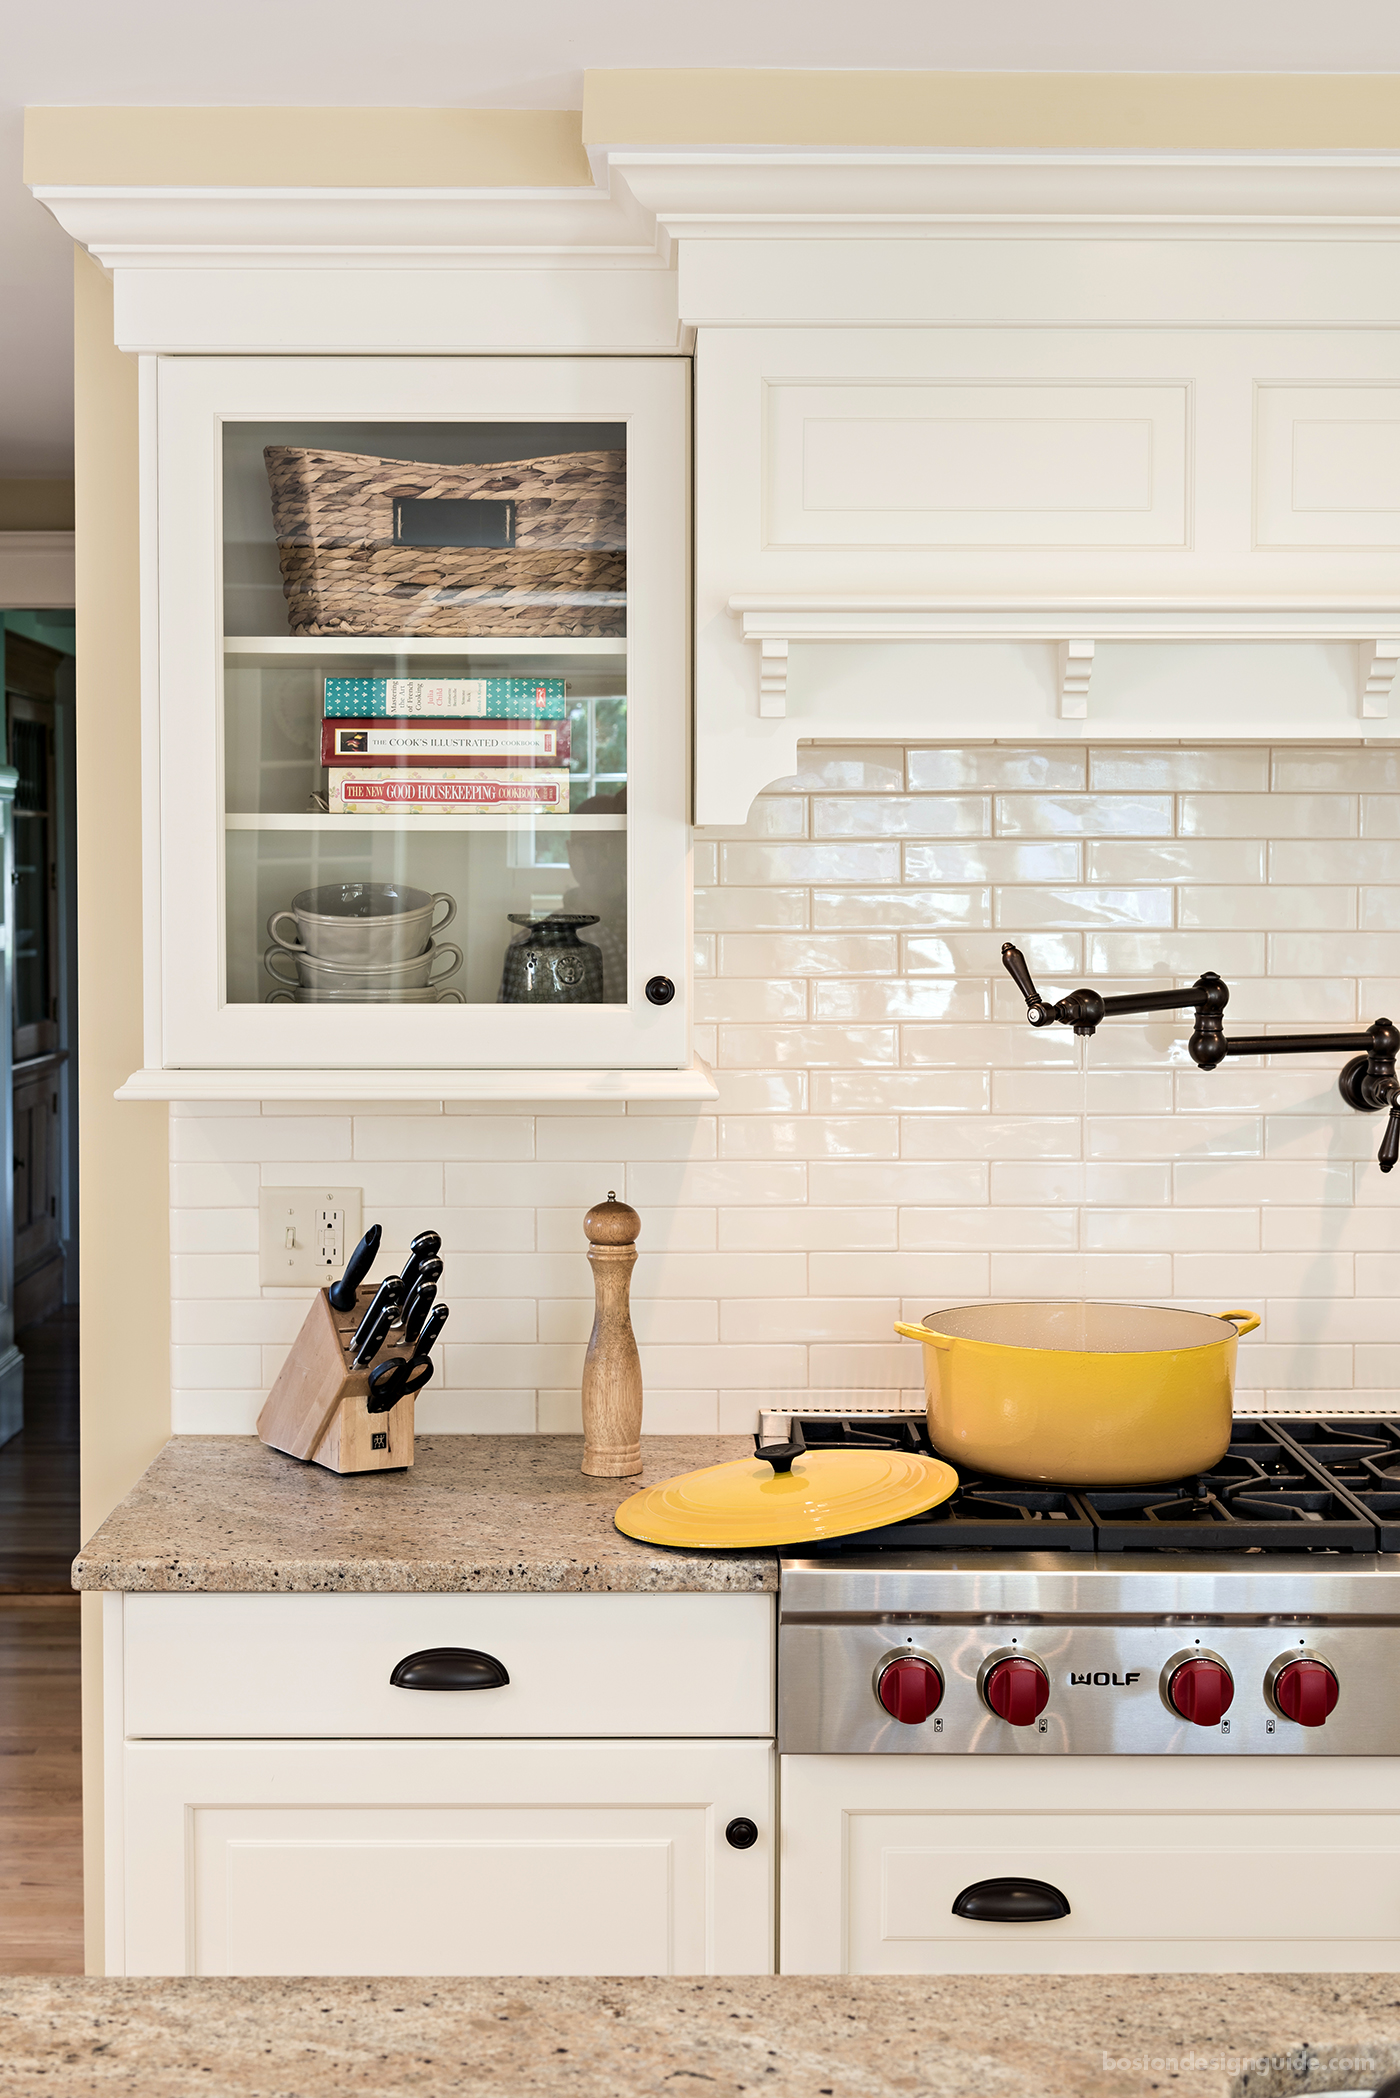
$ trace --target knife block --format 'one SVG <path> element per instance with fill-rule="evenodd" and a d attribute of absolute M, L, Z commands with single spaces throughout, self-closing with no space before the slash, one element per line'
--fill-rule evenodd
<path fill-rule="evenodd" d="M 412 1466 L 414 1449 L 413 1396 L 404 1396 L 388 1413 L 370 1414 L 367 1409 L 369 1374 L 382 1362 L 410 1352 L 400 1346 L 385 1346 L 361 1370 L 350 1367 L 349 1343 L 378 1285 L 365 1284 L 358 1290 L 355 1308 L 342 1314 L 332 1310 L 325 1288 L 317 1293 L 296 1340 L 258 1416 L 257 1433 L 265 1444 L 300 1460 L 313 1462 L 341 1474 L 402 1470 Z"/>

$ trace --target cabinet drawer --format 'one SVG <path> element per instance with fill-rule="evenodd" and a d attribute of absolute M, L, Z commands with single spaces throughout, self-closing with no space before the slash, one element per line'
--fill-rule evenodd
<path fill-rule="evenodd" d="M 127 1595 L 123 1600 L 124 1734 L 144 1738 L 340 1738 L 768 1736 L 773 1730 L 773 1597 L 760 1595 L 259 1594 L 255 1595 Z M 503 1686 L 441 1692 L 392 1687 L 390 1674 L 405 1657 L 433 1648 L 461 1648 L 492 1656 L 510 1678 Z"/>
<path fill-rule="evenodd" d="M 1400 1803 L 1389 1762 L 1376 1758 L 1210 1767 L 1164 1758 L 1083 1759 L 987 1772 L 947 1760 L 789 1757 L 783 1759 L 784 1972 L 894 1973 L 1400 1970 Z M 1068 1913 L 1035 1921 L 978 1921 L 953 1913 L 958 1896 L 979 1882 L 1010 1878 L 1047 1882 L 1068 1902 Z"/>
<path fill-rule="evenodd" d="M 111 1970 L 134 1974 L 350 1975 L 770 1973 L 773 1961 L 773 1754 L 768 1742 L 514 1743 L 132 1743 L 122 1751 L 126 1882 L 120 1933 L 108 1938 Z M 752 1820 L 758 1836 L 744 1848 L 726 1841 L 726 1827 L 736 1816 Z"/>

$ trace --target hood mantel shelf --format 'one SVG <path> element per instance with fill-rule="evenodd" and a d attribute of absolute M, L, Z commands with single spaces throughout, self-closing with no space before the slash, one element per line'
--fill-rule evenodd
<path fill-rule="evenodd" d="M 963 642 L 1040 641 L 1056 649 L 1058 715 L 1067 720 L 1088 718 L 1094 654 L 1099 643 L 1354 642 L 1357 649 L 1357 712 L 1363 720 L 1386 720 L 1400 655 L 1400 597 L 1374 602 L 1341 598 L 1304 601 L 1144 598 L 871 597 L 770 599 L 734 595 L 726 605 L 745 641 L 758 644 L 759 715 L 772 720 L 786 716 L 789 651 L 793 643 Z"/>

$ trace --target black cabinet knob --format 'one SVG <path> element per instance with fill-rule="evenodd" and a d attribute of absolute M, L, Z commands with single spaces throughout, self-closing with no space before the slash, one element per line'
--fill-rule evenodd
<path fill-rule="evenodd" d="M 725 1831 L 726 1839 L 730 1846 L 743 1851 L 753 1846 L 758 1841 L 759 1831 L 757 1826 L 751 1819 L 744 1817 L 736 1817 L 728 1823 Z"/>
<path fill-rule="evenodd" d="M 651 978 L 645 986 L 645 994 L 648 1000 L 655 1005 L 662 1006 L 671 1002 L 675 995 L 675 983 L 666 975 L 658 975 Z"/>

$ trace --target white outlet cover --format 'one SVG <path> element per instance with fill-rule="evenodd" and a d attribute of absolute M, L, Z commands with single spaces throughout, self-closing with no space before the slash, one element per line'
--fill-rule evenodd
<path fill-rule="evenodd" d="M 358 1188 L 323 1188 L 262 1187 L 259 1204 L 259 1279 L 262 1286 L 323 1287 L 338 1278 L 362 1233 L 362 1190 Z"/>

